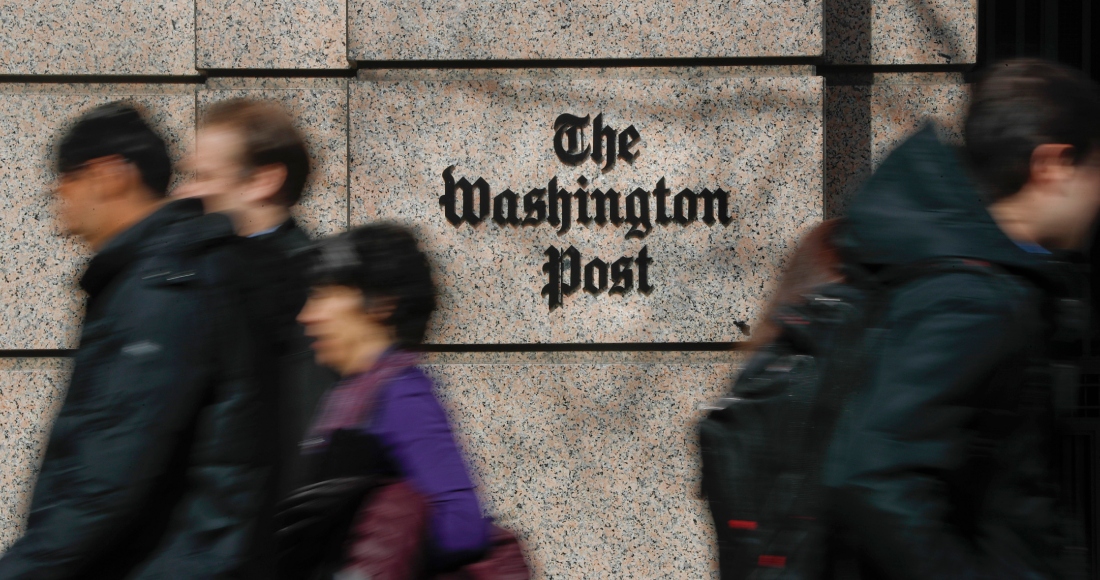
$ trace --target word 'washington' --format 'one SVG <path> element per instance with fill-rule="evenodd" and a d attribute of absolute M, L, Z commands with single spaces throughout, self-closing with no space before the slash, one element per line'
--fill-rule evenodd
<path fill-rule="evenodd" d="M 624 197 L 613 189 L 587 191 L 588 180 L 582 176 L 577 181 L 579 188 L 572 192 L 560 186 L 557 177 L 550 178 L 546 188 L 533 188 L 522 197 L 508 188 L 493 196 L 489 185 L 482 177 L 471 183 L 465 177 L 455 181 L 453 174 L 455 167 L 451 166 L 443 171 L 445 193 L 438 199 L 447 219 L 454 227 L 466 222 L 472 226 L 490 219 L 500 226 L 535 226 L 546 223 L 558 228 L 559 235 L 567 232 L 572 226 L 574 201 L 576 205 L 576 222 L 583 225 L 594 223 L 601 226 L 611 223 L 615 226 L 630 225 L 625 238 L 644 238 L 655 224 L 666 225 L 674 222 L 683 225 L 699 220 L 709 225 L 720 223 L 725 226 L 733 222 L 729 210 L 729 194 L 719 187 L 713 191 L 705 188 L 697 193 L 685 187 L 669 199 L 672 192 L 667 186 L 665 178 L 660 179 L 653 190 L 637 188 Z"/>

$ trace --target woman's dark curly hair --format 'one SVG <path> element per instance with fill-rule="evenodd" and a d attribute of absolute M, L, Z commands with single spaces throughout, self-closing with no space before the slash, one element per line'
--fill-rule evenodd
<path fill-rule="evenodd" d="M 405 345 L 415 345 L 423 341 L 431 315 L 436 308 L 436 293 L 427 256 L 419 249 L 417 239 L 410 230 L 397 224 L 381 222 L 358 227 L 344 233 L 326 238 L 319 243 L 315 262 L 308 272 L 311 285 L 337 285 L 358 288 L 366 298 L 387 298 L 395 301 L 394 310 L 387 323 L 395 329 L 398 341 Z"/>

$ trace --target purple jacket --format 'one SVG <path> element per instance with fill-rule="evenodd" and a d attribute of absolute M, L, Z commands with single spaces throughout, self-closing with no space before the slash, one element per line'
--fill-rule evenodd
<path fill-rule="evenodd" d="M 428 498 L 431 517 L 430 526 L 435 547 L 444 555 L 481 551 L 489 545 L 489 522 L 482 518 L 477 497 L 443 409 L 434 395 L 432 381 L 418 367 L 409 367 L 383 387 L 376 405 L 376 414 L 368 431 L 378 437 L 413 487 Z"/>

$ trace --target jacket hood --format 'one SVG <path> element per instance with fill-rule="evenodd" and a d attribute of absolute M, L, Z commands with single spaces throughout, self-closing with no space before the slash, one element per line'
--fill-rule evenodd
<path fill-rule="evenodd" d="M 1041 254 L 1028 253 L 1007 237 L 990 215 L 980 197 L 979 190 L 954 150 L 938 141 L 934 126 L 928 124 L 891 153 L 857 195 L 848 211 L 844 233 L 838 244 L 858 262 L 872 266 L 893 266 L 946 257 L 962 258 L 986 261 L 1023 274 L 1053 282 L 1050 260 Z"/>

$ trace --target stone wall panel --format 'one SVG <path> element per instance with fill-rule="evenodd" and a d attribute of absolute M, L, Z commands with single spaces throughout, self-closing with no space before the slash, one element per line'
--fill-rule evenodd
<path fill-rule="evenodd" d="M 823 49 L 822 0 L 721 1 L 608 3 L 597 0 L 558 2 L 472 0 L 467 2 L 435 2 L 431 0 L 352 0 L 349 4 L 349 54 L 353 60 L 468 60 L 736 57 L 785 57 L 821 55 Z"/>
<path fill-rule="evenodd" d="M 64 359 L 18 359 L 0 359 L 0 468 L 0 553 L 4 552 L 20 535 L 24 528 L 34 487 L 51 427 L 64 399 L 71 363 Z"/>
<path fill-rule="evenodd" d="M 939 129 L 941 138 L 950 143 L 961 144 L 963 140 L 963 127 L 970 88 L 962 82 L 961 75 L 929 74 L 880 74 L 866 79 L 868 84 L 845 84 L 826 87 L 826 213 L 829 218 L 841 215 L 853 195 L 894 148 L 926 122 L 934 122 Z"/>
<path fill-rule="evenodd" d="M 75 346 L 83 307 L 83 295 L 76 284 L 91 251 L 74 238 L 62 236 L 55 217 L 52 195 L 56 144 L 67 124 L 87 109 L 116 100 L 127 100 L 146 110 L 152 122 L 167 139 L 173 159 L 178 160 L 193 141 L 195 95 L 189 87 L 161 86 L 162 93 L 152 92 L 146 87 L 106 86 L 14 86 L 0 87 L 0 209 L 0 265 L 0 349 L 37 349 L 70 348 Z"/>
<path fill-rule="evenodd" d="M 347 2 L 334 0 L 311 0 L 304 2 L 288 0 L 269 0 L 262 2 L 235 0 L 194 0 L 197 19 L 197 66 L 201 69 L 340 69 L 349 67 L 347 56 Z"/>
<path fill-rule="evenodd" d="M 735 368 L 734 364 L 446 364 L 428 365 L 475 478 L 484 508 L 502 526 L 514 531 L 524 543 L 534 578 L 717 578 L 712 518 L 698 493 L 700 472 L 695 426 L 702 413 L 696 406 L 722 395 Z"/>
<path fill-rule="evenodd" d="M 437 267 L 442 309 L 428 340 L 441 343 L 618 342 L 734 341 L 743 339 L 791 245 L 805 228 L 822 218 L 822 85 L 818 77 L 743 78 L 684 81 L 615 79 L 355 82 L 350 88 L 350 176 L 352 225 L 385 218 L 415 225 Z M 656 220 L 655 192 L 662 180 L 669 191 L 667 212 L 683 189 L 728 192 L 730 222 L 708 225 L 701 220 L 653 226 L 644 237 L 631 237 L 629 224 L 579 224 L 579 197 L 572 203 L 573 223 L 567 232 L 545 220 L 536 225 L 501 225 L 490 217 L 505 189 L 515 192 L 520 204 L 532 190 L 549 188 L 553 178 L 560 191 L 620 192 L 620 217 L 626 217 L 626 197 L 639 188 L 650 198 L 651 222 Z M 552 309 L 547 251 L 576 248 L 586 271 L 595 257 L 609 264 L 626 255 L 639 260 L 643 247 L 649 252 L 649 295 L 640 292 L 640 266 L 634 268 L 634 290 L 621 295 L 578 291 L 562 295 L 563 306 Z M 623 132 L 633 125 L 641 138 L 633 164 L 619 159 L 611 170 L 590 158 L 574 166 L 555 156 L 555 121 L 566 112 Z M 452 224 L 440 200 L 449 190 L 482 179 L 490 189 L 490 212 L 478 225 Z M 538 220 L 539 213 L 526 214 L 523 207 L 516 218 Z M 598 265 L 591 280 L 598 289 Z M 593 147 L 590 137 L 579 149 Z M 691 205 L 685 200 L 683 218 Z"/>
<path fill-rule="evenodd" d="M 15 75 L 196 75 L 194 54 L 195 40 L 195 8 L 192 0 L 163 0 L 156 2 L 141 0 L 50 0 L 46 1 L 0 0 L 0 74 Z"/>
<path fill-rule="evenodd" d="M 973 64 L 977 57 L 977 0 L 825 0 L 826 41 L 826 60 L 834 64 L 879 65 L 926 65 Z"/>

